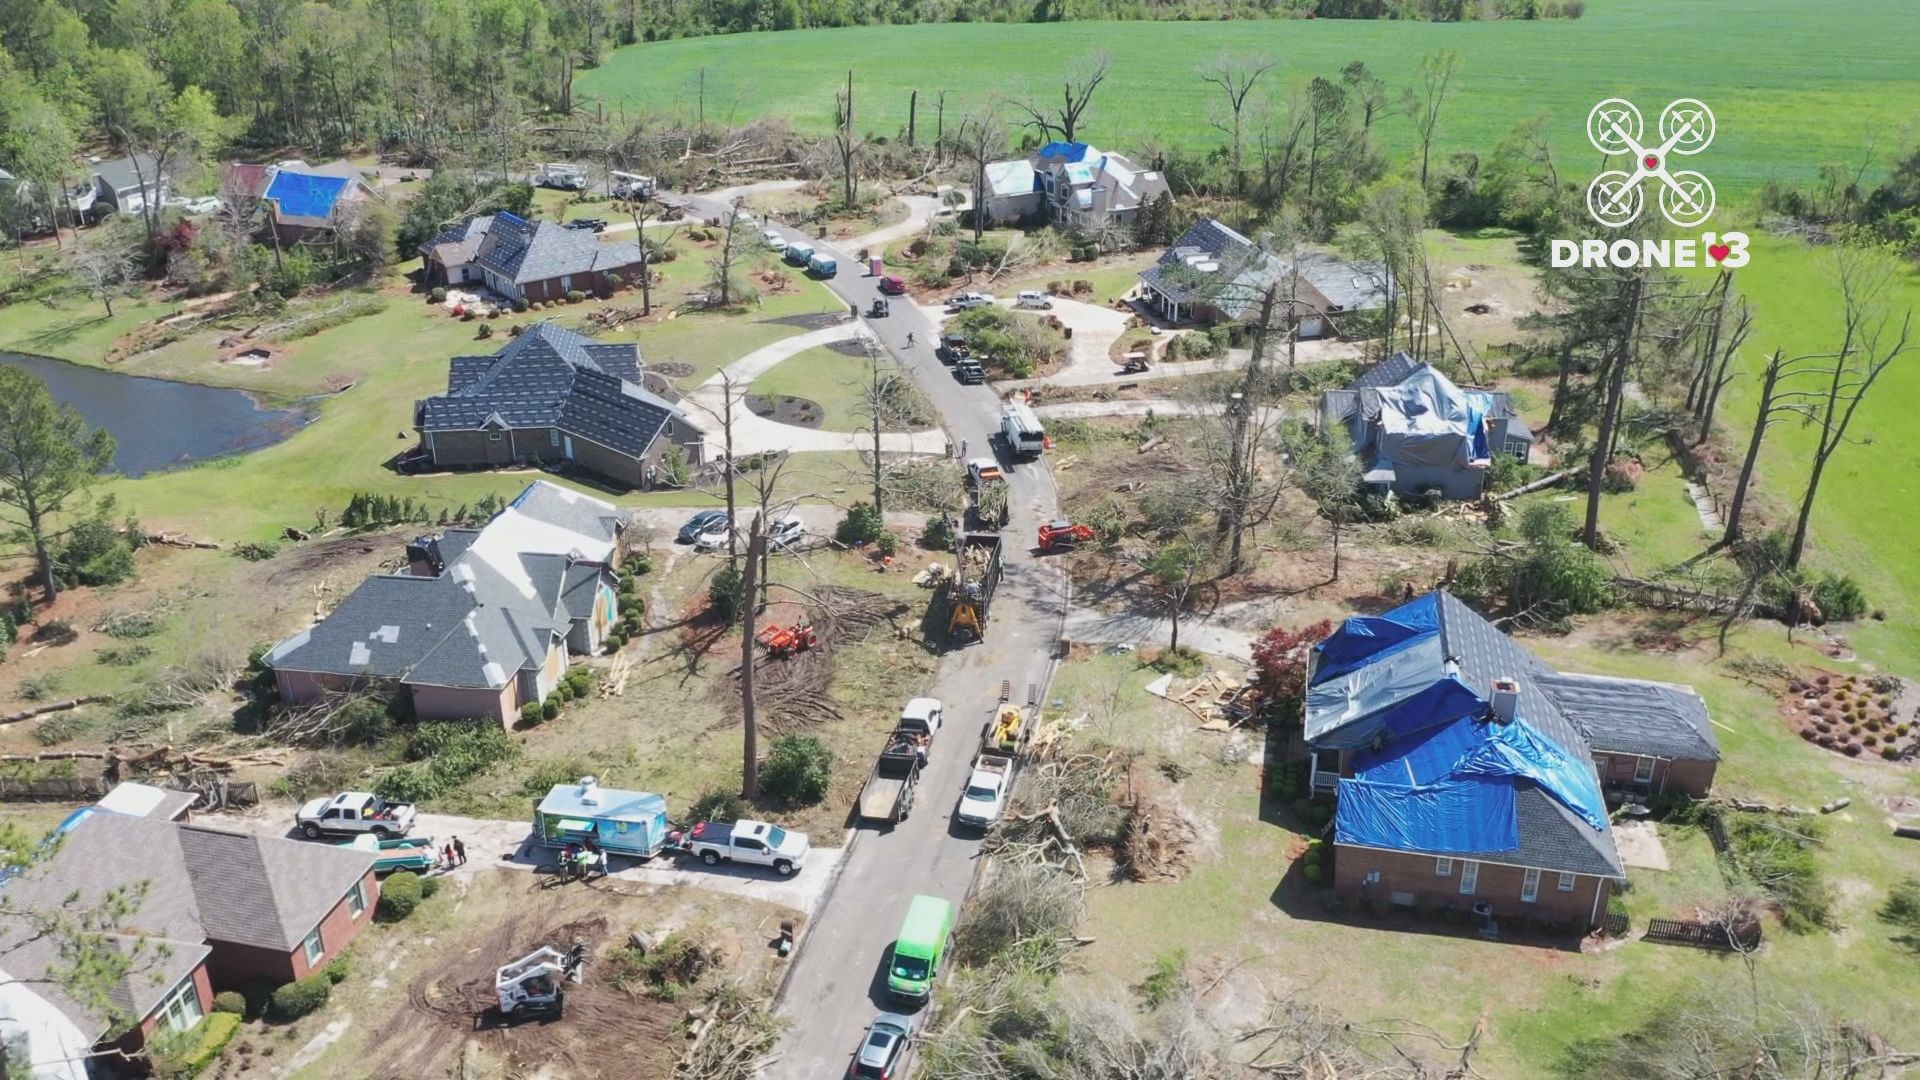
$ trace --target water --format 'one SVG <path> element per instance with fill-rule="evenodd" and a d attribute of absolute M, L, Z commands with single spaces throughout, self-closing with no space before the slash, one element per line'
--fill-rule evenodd
<path fill-rule="evenodd" d="M 115 469 L 132 477 L 273 444 L 296 432 L 310 417 L 299 410 L 265 410 L 242 391 L 131 375 L 42 357 L 0 352 L 0 364 L 21 368 L 45 382 L 56 399 L 74 406 L 91 426 L 106 428 L 116 439 Z"/>

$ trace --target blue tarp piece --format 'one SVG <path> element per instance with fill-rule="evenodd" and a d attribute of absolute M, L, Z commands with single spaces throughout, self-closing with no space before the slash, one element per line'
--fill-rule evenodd
<path fill-rule="evenodd" d="M 1336 841 L 1379 848 L 1436 852 L 1490 852 L 1515 850 L 1519 844 L 1516 797 L 1520 784 L 1532 784 L 1600 832 L 1606 826 L 1605 806 L 1590 768 L 1560 750 L 1522 720 L 1500 725 L 1477 714 L 1385 744 L 1380 750 L 1361 750 L 1352 757 L 1355 776 L 1339 782 Z"/>
<path fill-rule="evenodd" d="M 1329 749 L 1356 749 L 1405 738 L 1468 716 L 1483 716 L 1489 710 L 1486 702 L 1469 686 L 1442 671 L 1441 643 L 1437 637 L 1416 642 L 1413 646 L 1352 673 L 1341 680 L 1310 688 L 1307 699 L 1306 737 L 1318 747 Z"/>
<path fill-rule="evenodd" d="M 1466 392 L 1468 411 L 1467 423 L 1472 440 L 1472 456 L 1474 460 L 1482 460 L 1490 458 L 1485 419 L 1492 406 L 1492 400 L 1489 394 L 1478 392 Z"/>
<path fill-rule="evenodd" d="M 1520 841 L 1514 791 L 1510 783 L 1484 778 L 1469 778 L 1413 788 L 1354 779 L 1341 779 L 1337 790 L 1336 843 L 1406 851 L 1453 852 L 1496 852 L 1517 850 Z"/>
<path fill-rule="evenodd" d="M 1430 593 L 1378 616 L 1359 616 L 1346 619 L 1333 635 L 1313 648 L 1317 656 L 1313 681 L 1317 684 L 1364 666 L 1377 656 L 1423 635 L 1436 634 L 1438 629 L 1438 608 L 1436 594 Z"/>
<path fill-rule="evenodd" d="M 282 169 L 277 172 L 264 197 L 275 202 L 283 216 L 325 219 L 329 217 L 334 205 L 349 181 L 343 177 L 306 174 Z"/>
<path fill-rule="evenodd" d="M 1068 162 L 1080 162 L 1089 151 L 1089 145 L 1081 142 L 1067 142 L 1056 140 L 1045 144 L 1036 155 L 1042 158 L 1059 157 Z"/>

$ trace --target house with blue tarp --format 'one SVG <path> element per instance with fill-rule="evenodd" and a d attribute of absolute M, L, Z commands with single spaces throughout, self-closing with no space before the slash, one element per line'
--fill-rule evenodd
<path fill-rule="evenodd" d="M 1319 401 L 1323 431 L 1346 430 L 1354 453 L 1365 464 L 1364 481 L 1379 490 L 1411 495 L 1436 491 L 1445 499 L 1473 499 L 1481 496 L 1494 455 L 1501 454 L 1527 461 L 1535 437 L 1516 412 L 1506 392 L 1461 388 L 1439 370 L 1401 351 L 1376 365 L 1345 388 L 1325 391 Z"/>
<path fill-rule="evenodd" d="M 1085 235 L 1094 235 L 1109 227 L 1129 226 L 1145 206 L 1171 191 L 1163 171 L 1141 167 L 1124 155 L 1101 150 L 1086 143 L 1055 140 L 1044 145 L 1027 158 L 990 163 L 983 170 L 984 189 L 978 197 L 990 223 L 1048 224 Z"/>
<path fill-rule="evenodd" d="M 377 194 L 358 168 L 344 159 L 315 166 L 294 158 L 265 166 L 233 162 L 223 169 L 222 189 L 227 198 L 260 200 L 266 206 L 269 224 L 283 242 L 296 241 L 317 232 L 336 229 L 350 223 L 361 204 Z"/>
<path fill-rule="evenodd" d="M 1609 825 L 1608 802 L 1588 735 L 1555 700 L 1560 676 L 1456 598 L 1439 590 L 1377 616 L 1351 617 L 1310 653 L 1304 735 L 1310 750 L 1310 790 L 1335 796 L 1333 888 L 1348 900 L 1468 911 L 1488 924 L 1503 918 L 1584 930 L 1598 924 L 1625 871 Z M 1607 683 L 1677 697 L 1692 691 L 1660 684 L 1608 679 Z M 1620 708 L 1637 715 L 1638 691 L 1625 693 Z M 1589 709 L 1589 720 L 1611 723 L 1600 709 Z M 1691 730 L 1694 717 L 1668 717 Z"/>

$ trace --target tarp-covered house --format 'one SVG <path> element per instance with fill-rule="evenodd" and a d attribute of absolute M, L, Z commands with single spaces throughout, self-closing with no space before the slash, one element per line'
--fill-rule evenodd
<path fill-rule="evenodd" d="M 1345 388 L 1323 392 L 1319 410 L 1323 430 L 1347 430 L 1353 451 L 1365 465 L 1364 481 L 1380 490 L 1411 494 L 1436 491 L 1448 499 L 1473 499 L 1481 495 L 1494 454 L 1505 454 L 1525 461 L 1532 450 L 1533 433 L 1518 416 L 1505 392 L 1462 389 L 1440 371 L 1401 352 L 1380 363 Z"/>
<path fill-rule="evenodd" d="M 1145 305 L 1169 322 L 1206 325 L 1243 319 L 1257 312 L 1268 290 L 1275 290 L 1284 307 L 1280 315 L 1302 340 L 1342 335 L 1343 316 L 1382 310 L 1393 292 L 1392 276 L 1382 264 L 1350 261 L 1328 253 L 1302 251 L 1292 263 L 1217 220 L 1201 218 L 1140 275 Z"/>

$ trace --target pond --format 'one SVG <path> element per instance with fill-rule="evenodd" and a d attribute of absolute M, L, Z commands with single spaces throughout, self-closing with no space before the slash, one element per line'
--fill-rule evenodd
<path fill-rule="evenodd" d="M 38 356 L 0 352 L 0 363 L 22 369 L 45 382 L 56 400 L 73 405 L 91 426 L 106 428 L 116 439 L 115 469 L 134 478 L 152 472 L 247 450 L 258 449 L 283 440 L 306 423 L 311 415 L 303 411 L 262 409 L 246 392 L 126 374 Z"/>

